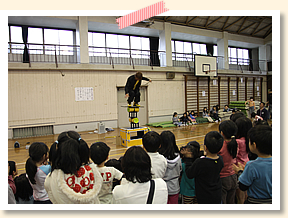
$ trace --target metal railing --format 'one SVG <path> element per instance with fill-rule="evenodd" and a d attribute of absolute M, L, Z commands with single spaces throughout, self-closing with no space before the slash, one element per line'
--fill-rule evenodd
<path fill-rule="evenodd" d="M 94 64 L 106 64 L 110 65 L 114 68 L 117 65 L 131 65 L 135 70 L 135 65 L 150 66 L 153 70 L 153 66 L 160 66 L 162 62 L 166 61 L 166 51 L 155 51 L 134 49 L 99 47 L 89 46 L 89 63 Z M 59 63 L 80 63 L 80 46 L 76 45 L 66 45 L 44 44 L 27 43 L 28 57 L 25 58 L 25 62 L 30 64 L 39 62 L 46 63 L 55 63 L 57 68 Z M 254 71 L 267 71 L 272 68 L 272 61 L 252 59 L 236 58 L 229 57 L 229 70 Z M 190 53 L 182 53 L 172 52 L 172 59 L 173 67 L 185 67 L 191 69 L 194 65 L 194 54 Z M 19 62 L 23 63 L 24 43 L 20 43 L 8 42 L 8 62 Z M 217 56 L 217 61 L 218 69 L 224 69 L 224 57 L 220 56 Z"/>
<path fill-rule="evenodd" d="M 79 63 L 79 58 L 78 58 L 80 50 L 80 46 L 74 45 L 64 45 L 44 44 L 46 45 L 41 44 L 27 43 L 28 57 L 24 59 L 30 64 L 33 62 L 55 63 L 58 68 L 58 63 Z M 8 62 L 23 62 L 24 53 L 24 49 L 25 45 L 22 43 L 8 43 Z"/>

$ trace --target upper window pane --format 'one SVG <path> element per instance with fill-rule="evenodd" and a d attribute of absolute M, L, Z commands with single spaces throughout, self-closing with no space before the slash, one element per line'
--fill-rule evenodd
<path fill-rule="evenodd" d="M 23 43 L 22 34 L 22 27 L 15 26 L 11 26 L 10 29 L 11 38 L 11 42 Z"/>
<path fill-rule="evenodd" d="M 43 41 L 43 37 L 42 28 L 30 28 L 29 26 L 28 31 L 28 43 L 32 43 L 33 44 L 29 44 L 29 50 L 30 54 L 43 54 Z M 37 44 L 42 44 L 42 45 L 34 45 L 34 43 Z"/>

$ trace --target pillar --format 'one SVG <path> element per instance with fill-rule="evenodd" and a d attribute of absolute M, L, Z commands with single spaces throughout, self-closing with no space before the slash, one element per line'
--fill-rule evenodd
<path fill-rule="evenodd" d="M 89 57 L 88 38 L 88 21 L 86 16 L 79 16 L 78 19 L 76 30 L 76 44 L 79 45 L 80 45 L 80 51 L 77 52 L 77 59 L 78 59 L 80 63 L 89 63 Z"/>
<path fill-rule="evenodd" d="M 219 58 L 218 67 L 220 69 L 229 69 L 229 65 L 228 48 L 228 33 L 224 32 L 223 31 L 223 36 L 222 38 L 217 40 L 217 41 L 218 56 L 221 56 L 221 58 Z"/>
<path fill-rule="evenodd" d="M 164 22 L 163 26 L 163 30 L 159 31 L 159 51 L 167 51 L 164 53 L 160 53 L 160 66 L 163 67 L 169 66 L 173 66 L 172 60 L 172 56 L 171 39 L 171 24 L 169 23 Z"/>

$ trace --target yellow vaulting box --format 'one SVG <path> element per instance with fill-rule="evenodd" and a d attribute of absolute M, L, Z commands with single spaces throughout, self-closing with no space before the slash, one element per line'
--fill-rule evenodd
<path fill-rule="evenodd" d="M 148 132 L 148 128 L 146 127 L 140 127 L 138 128 L 131 129 L 127 128 L 122 128 L 120 129 L 121 145 L 125 147 L 129 147 L 133 146 L 142 145 L 142 138 L 144 134 Z"/>

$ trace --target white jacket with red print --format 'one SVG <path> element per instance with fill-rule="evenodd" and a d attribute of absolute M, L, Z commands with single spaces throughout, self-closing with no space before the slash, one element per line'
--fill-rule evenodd
<path fill-rule="evenodd" d="M 45 181 L 44 186 L 48 194 L 49 198 L 53 204 L 100 204 L 99 200 L 98 195 L 101 189 L 102 183 L 102 178 L 97 168 L 94 164 L 89 165 L 85 165 L 80 168 L 76 175 L 70 174 L 65 174 L 61 169 L 56 169 L 51 173 L 47 176 Z"/>

